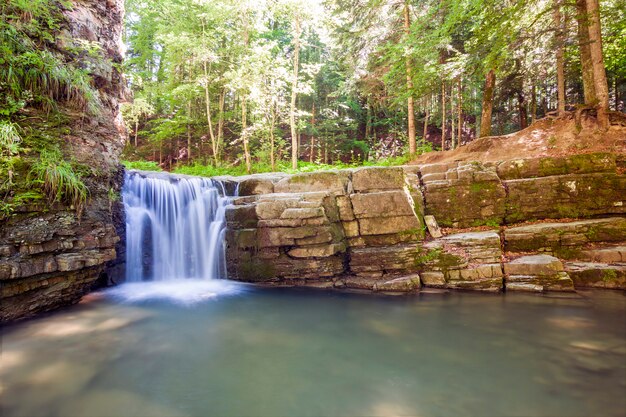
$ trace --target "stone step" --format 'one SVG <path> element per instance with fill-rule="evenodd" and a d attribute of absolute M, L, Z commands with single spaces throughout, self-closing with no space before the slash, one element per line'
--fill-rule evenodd
<path fill-rule="evenodd" d="M 543 223 L 509 228 L 504 231 L 505 250 L 512 252 L 537 252 L 558 253 L 561 248 L 579 248 L 589 243 L 606 242 L 622 242 L 626 240 L 626 217 L 611 217 L 609 218 L 595 219 L 564 223 Z"/>
<path fill-rule="evenodd" d="M 575 255 L 577 259 L 583 261 L 609 264 L 618 263 L 626 263 L 626 246 L 614 246 L 612 247 L 604 247 L 582 250 L 579 255 Z"/>
<path fill-rule="evenodd" d="M 571 277 L 576 288 L 599 288 L 626 289 L 626 263 L 609 264 L 596 262 L 565 262 L 565 269 Z"/>
<path fill-rule="evenodd" d="M 533 255 L 531 256 L 523 256 L 504 264 L 505 278 L 505 286 L 506 290 L 539 292 L 548 291 L 573 291 L 574 288 L 572 280 L 564 269 L 562 262 L 558 259 L 549 255 Z"/>

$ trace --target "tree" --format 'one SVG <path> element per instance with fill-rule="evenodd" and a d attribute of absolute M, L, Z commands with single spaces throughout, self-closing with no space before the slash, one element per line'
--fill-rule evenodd
<path fill-rule="evenodd" d="M 132 102 L 122 103 L 121 108 L 121 112 L 124 119 L 127 124 L 134 126 L 134 146 L 138 147 L 138 139 L 139 123 L 143 117 L 149 116 L 154 113 L 154 108 L 148 101 L 143 98 L 137 98 Z"/>
<path fill-rule="evenodd" d="M 586 0 L 589 35 L 591 59 L 594 81 L 594 87 L 597 103 L 597 111 L 598 123 L 602 129 L 607 130 L 609 126 L 608 109 L 609 111 L 609 98 L 608 87 L 602 49 L 602 38 L 600 16 L 600 10 L 598 0 Z"/>

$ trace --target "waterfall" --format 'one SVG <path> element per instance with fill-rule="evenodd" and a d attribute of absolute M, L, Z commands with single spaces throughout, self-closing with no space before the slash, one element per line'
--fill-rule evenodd
<path fill-rule="evenodd" d="M 204 178 L 178 176 L 160 173 L 149 173 L 130 171 L 126 173 L 122 193 L 126 214 L 126 273 L 127 281 L 170 281 L 184 279 L 208 280 L 227 277 L 224 244 L 225 222 L 225 207 L 229 201 L 225 194 L 223 184 Z"/>

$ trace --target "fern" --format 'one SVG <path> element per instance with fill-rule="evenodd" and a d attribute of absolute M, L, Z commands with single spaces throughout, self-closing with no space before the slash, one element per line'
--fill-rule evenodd
<path fill-rule="evenodd" d="M 73 206 L 80 215 L 87 201 L 89 193 L 88 189 L 82 180 L 81 175 L 74 170 L 70 163 L 62 159 L 61 151 L 55 150 L 43 150 L 40 155 L 40 160 L 33 164 L 29 174 L 29 178 L 40 184 L 43 192 L 50 203 L 59 201 Z"/>

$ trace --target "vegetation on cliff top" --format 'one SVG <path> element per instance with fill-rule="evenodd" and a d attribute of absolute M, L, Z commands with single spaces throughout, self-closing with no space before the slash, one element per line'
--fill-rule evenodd
<path fill-rule="evenodd" d="M 127 104 L 124 112 L 133 141 L 126 147 L 127 160 L 149 159 L 165 169 L 198 172 L 258 172 L 317 165 L 354 164 L 407 154 L 420 154 L 420 142 L 437 149 L 454 149 L 481 136 L 510 133 L 524 128 L 540 118 L 576 109 L 599 116 L 601 124 L 606 124 L 606 110 L 622 110 L 626 75 L 626 9 L 622 0 L 589 0 L 459 1 L 333 0 L 325 1 L 273 0 L 259 1 L 127 0 L 126 42 L 128 49 L 126 68 L 136 102 Z M 600 22 L 604 54 L 598 56 L 600 41 Z"/>

